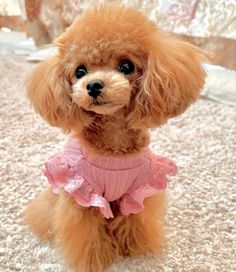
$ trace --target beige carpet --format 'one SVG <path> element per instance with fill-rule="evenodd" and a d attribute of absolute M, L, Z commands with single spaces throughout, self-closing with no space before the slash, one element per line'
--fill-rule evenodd
<path fill-rule="evenodd" d="M 166 225 L 168 242 L 165 258 L 161 259 L 150 255 L 132 259 L 124 259 L 120 260 L 112 266 L 109 272 L 154 272 L 158 271 L 173 272 L 177 271 L 196 272 L 230 272 L 236 271 L 236 160 L 236 108 L 201 99 L 183 115 L 171 121 L 160 129 L 152 131 L 153 138 L 152 147 L 160 154 L 168 156 L 177 162 L 179 169 L 178 175 L 171 180 L 168 187 L 169 207 L 166 219 Z M 23 85 L 23 80 L 26 74 L 32 69 L 33 65 L 25 62 L 24 57 L 1 54 L 0 59 L 0 129 L 1 133 L 0 146 L 0 164 L 1 168 L 0 195 L 0 272 L 16 271 L 29 272 L 57 272 L 67 271 L 60 263 L 55 251 L 52 247 L 42 244 L 31 235 L 23 224 L 21 217 L 24 208 L 30 199 L 47 186 L 47 182 L 43 176 L 40 168 L 45 159 L 59 147 L 62 146 L 65 136 L 57 129 L 50 127 L 34 114 L 25 97 Z"/>

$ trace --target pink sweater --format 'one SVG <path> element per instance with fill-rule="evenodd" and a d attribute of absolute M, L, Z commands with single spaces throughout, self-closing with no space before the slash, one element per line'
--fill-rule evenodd
<path fill-rule="evenodd" d="M 143 202 L 145 198 L 153 195 L 167 187 L 167 180 L 166 175 L 176 175 L 176 165 L 168 159 L 163 157 L 158 156 L 153 153 L 147 148 L 144 153 L 131 157 L 96 156 L 86 152 L 80 145 L 77 139 L 71 136 L 68 141 L 63 150 L 50 157 L 45 164 L 44 173 L 47 177 L 53 188 L 54 193 L 59 194 L 62 188 L 68 194 L 74 197 L 75 201 L 80 205 L 86 207 L 98 207 L 103 215 L 107 218 L 112 218 L 113 214 L 109 202 L 115 201 L 119 204 L 121 213 L 125 215 L 138 213 L 143 210 L 144 206 Z"/>

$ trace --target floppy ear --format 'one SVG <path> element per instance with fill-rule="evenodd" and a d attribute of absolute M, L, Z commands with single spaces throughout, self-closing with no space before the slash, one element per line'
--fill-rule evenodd
<path fill-rule="evenodd" d="M 206 53 L 194 46 L 185 42 L 175 39 L 160 31 L 158 31 L 158 35 L 153 39 L 153 43 L 149 51 L 140 86 L 140 91 L 136 97 L 136 101 L 135 103 L 139 105 L 136 110 L 135 115 L 140 117 L 148 127 L 154 127 L 164 123 L 168 119 L 182 113 L 187 109 L 189 105 L 197 99 L 204 84 L 205 72 L 202 67 L 202 63 L 206 60 Z"/>
<path fill-rule="evenodd" d="M 68 108 L 71 103 L 68 94 L 68 90 L 70 90 L 69 83 L 64 80 L 57 55 L 41 63 L 35 68 L 26 81 L 26 87 L 27 93 L 36 111 L 50 124 L 54 126 L 62 127 L 64 128 L 65 119 L 67 118 Z"/>
<path fill-rule="evenodd" d="M 74 130 L 80 130 L 83 126 L 87 126 L 91 121 L 89 117 L 87 116 L 83 110 L 79 108 L 72 102 L 70 94 L 71 92 L 71 86 L 64 72 L 63 67 L 59 60 L 60 56 L 54 56 L 44 61 L 37 66 L 29 76 L 26 81 L 26 88 L 28 96 L 35 109 L 50 125 L 59 127 L 66 131 L 70 131 L 73 127 Z"/>

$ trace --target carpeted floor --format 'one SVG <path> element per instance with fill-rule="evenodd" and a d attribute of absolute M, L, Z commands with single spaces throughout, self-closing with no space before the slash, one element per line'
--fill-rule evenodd
<path fill-rule="evenodd" d="M 111 267 L 108 272 L 154 272 L 158 271 L 173 272 L 231 272 L 236 271 L 236 160 L 236 108 L 205 100 L 201 100 L 180 117 L 172 120 L 168 124 L 157 130 L 152 131 L 152 148 L 159 154 L 168 156 L 177 162 L 179 169 L 178 175 L 172 179 L 168 186 L 169 204 L 168 213 L 166 218 L 167 242 L 166 254 L 164 258 L 149 255 L 131 259 L 121 259 Z M 43 244 L 34 238 L 23 224 L 21 216 L 26 204 L 48 184 L 39 169 L 46 158 L 64 143 L 65 137 L 58 129 L 51 128 L 36 116 L 28 104 L 24 91 L 23 82 L 26 74 L 35 66 L 26 62 L 23 57 L 19 56 L 0 54 L 0 61 L 0 164 L 1 168 L 0 197 L 0 271 L 7 272 L 13 271 L 32 272 L 57 272 L 68 271 L 62 266 L 54 248 Z"/>

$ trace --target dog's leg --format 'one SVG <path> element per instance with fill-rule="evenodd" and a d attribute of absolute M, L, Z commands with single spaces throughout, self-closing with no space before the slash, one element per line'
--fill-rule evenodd
<path fill-rule="evenodd" d="M 139 214 L 126 216 L 120 215 L 115 218 L 109 227 L 109 232 L 113 234 L 116 238 L 118 242 L 119 246 L 119 254 L 125 256 L 133 256 L 147 253 L 148 252 L 158 252 L 160 253 L 163 246 L 164 239 L 163 222 L 165 211 L 165 197 L 164 192 L 160 192 L 160 193 L 152 197 L 146 198 L 144 202 L 145 206 L 144 210 Z"/>
<path fill-rule="evenodd" d="M 34 199 L 32 201 L 28 206 L 26 209 L 24 216 L 25 221 L 31 228 L 34 234 L 38 236 L 40 239 L 47 240 L 52 240 L 53 238 L 52 227 L 52 220 L 54 212 L 56 201 L 57 203 L 58 196 L 53 193 L 50 187 L 48 189 L 42 192 Z"/>
<path fill-rule="evenodd" d="M 71 198 L 65 195 L 61 195 L 56 208 L 54 220 L 55 242 L 58 247 L 60 252 L 64 258 L 66 264 L 75 269 L 75 271 L 86 272 L 101 272 L 115 260 L 118 256 L 118 246 L 116 240 L 114 240 L 108 235 L 107 228 L 108 220 L 106 220 L 96 208 L 85 208 L 80 206 Z"/>

